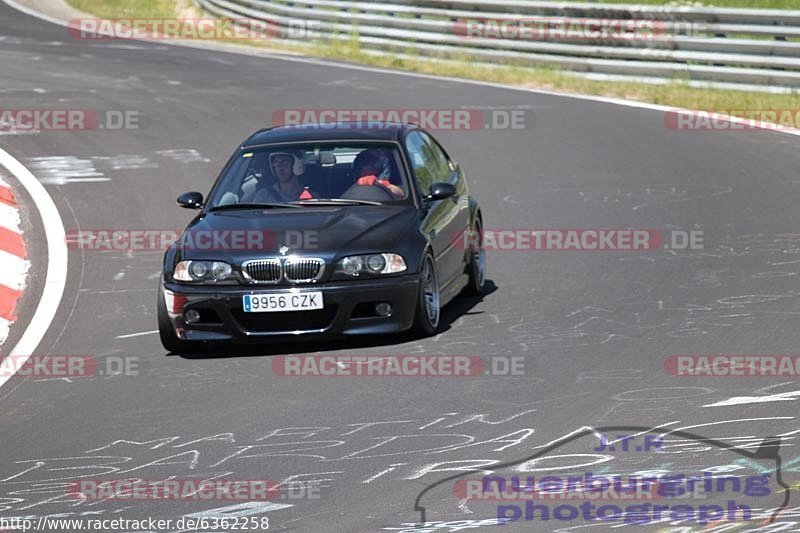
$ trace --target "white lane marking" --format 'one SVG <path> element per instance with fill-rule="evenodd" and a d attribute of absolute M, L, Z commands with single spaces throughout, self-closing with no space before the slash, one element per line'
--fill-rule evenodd
<path fill-rule="evenodd" d="M 369 477 L 369 478 L 362 481 L 362 484 L 368 484 L 382 476 L 395 470 L 397 466 L 407 465 L 409 463 L 395 463 L 390 465 L 390 468 L 381 471 L 374 475 Z"/>
<path fill-rule="evenodd" d="M 114 171 L 127 170 L 153 169 L 158 168 L 158 164 L 141 155 L 134 155 L 122 154 L 113 156 L 94 156 L 85 158 L 73 156 L 58 156 L 36 157 L 30 158 L 31 165 L 40 177 L 40 181 L 46 184 L 63 185 L 70 183 L 93 182 L 104 182 L 111 181 L 97 165 L 108 167 Z"/>
<path fill-rule="evenodd" d="M 10 253 L 4 250 L 0 249 L 0 265 L 3 265 L 0 269 L 0 284 L 18 291 L 22 291 L 24 287 L 30 265 L 29 261 Z"/>
<path fill-rule="evenodd" d="M 66 283 L 68 259 L 64 226 L 56 206 L 42 184 L 29 170 L 6 151 L 0 148 L 0 164 L 12 174 L 26 190 L 41 218 L 47 243 L 48 261 L 43 291 L 34 314 L 15 347 L 10 351 L 7 358 L 0 364 L 0 388 L 7 382 L 35 351 L 48 329 L 59 307 Z"/>
<path fill-rule="evenodd" d="M 48 184 L 61 185 L 81 179 L 91 178 L 108 180 L 103 174 L 96 169 L 92 160 L 71 156 L 48 156 L 46 157 L 34 157 L 29 159 L 31 165 L 40 177 L 40 181 Z"/>
<path fill-rule="evenodd" d="M 182 515 L 186 517 L 197 518 L 212 518 L 216 517 L 233 518 L 265 513 L 294 506 L 290 504 L 267 502 L 249 501 L 243 503 L 212 509 L 190 514 Z"/>
<path fill-rule="evenodd" d="M 704 405 L 704 407 L 724 406 L 729 406 L 746 404 L 785 401 L 791 401 L 800 398 L 800 391 L 792 391 L 764 396 L 749 396 L 733 397 L 726 400 L 710 404 Z"/>
<path fill-rule="evenodd" d="M 56 178 L 57 179 L 49 178 L 43 178 L 42 181 L 43 183 L 55 185 L 63 185 L 69 183 L 77 183 L 100 182 L 106 182 L 111 181 L 110 178 L 71 178 L 64 180 Z"/>
<path fill-rule="evenodd" d="M 0 136 L 7 136 L 28 135 L 36 135 L 40 133 L 38 130 L 0 130 Z"/>
<path fill-rule="evenodd" d="M 119 335 L 114 338 L 120 339 L 124 339 L 153 334 L 158 333 L 158 330 L 150 330 L 152 331 L 147 331 L 135 333 L 120 335 Z"/>
<path fill-rule="evenodd" d="M 159 168 L 159 164 L 143 155 L 135 154 L 119 154 L 112 156 L 96 156 L 80 157 L 68 155 L 59 156 L 34 157 L 29 159 L 32 168 L 44 184 L 61 185 L 72 183 L 112 181 L 104 172 L 104 169 L 113 171 L 128 170 L 143 170 Z M 191 148 L 163 150 L 154 152 L 159 156 L 183 163 L 209 163 L 210 159 L 202 155 L 198 150 Z"/>
<path fill-rule="evenodd" d="M 112 170 L 129 170 L 150 169 L 154 169 L 158 168 L 158 164 L 149 160 L 145 156 L 133 154 L 119 154 L 121 155 L 109 156 L 92 156 L 91 161 L 101 161 L 110 165 Z"/>
<path fill-rule="evenodd" d="M 20 224 L 20 218 L 18 209 L 5 203 L 0 202 L 0 227 L 4 228 L 16 233 L 21 233 Z"/>
<path fill-rule="evenodd" d="M 565 93 L 549 90 L 512 86 L 494 82 L 456 78 L 358 65 L 335 62 L 329 60 L 265 52 L 257 49 L 238 49 L 218 46 L 213 43 L 163 41 L 164 45 L 200 49 L 217 53 L 223 53 L 265 58 L 282 61 L 310 64 L 318 66 L 353 70 L 365 72 L 402 76 L 461 84 L 465 84 L 566 98 L 664 112 L 668 111 L 679 112 L 695 112 L 700 111 L 618 98 L 572 93 Z M 21 5 L 14 0 L 1 0 L 5 4 L 26 14 L 66 28 L 65 22 Z M 800 129 L 793 128 L 777 129 L 755 126 L 755 128 L 778 133 L 800 136 Z M 731 123 L 745 123 L 745 120 L 732 117 L 718 116 L 719 120 L 724 120 Z"/>
<path fill-rule="evenodd" d="M 795 418 L 790 416 L 788 417 L 762 417 L 741 419 L 741 418 L 703 423 L 685 426 L 674 428 L 661 435 L 663 437 L 679 431 L 686 431 L 690 429 L 695 429 L 695 428 L 715 426 L 726 424 L 739 424 L 743 422 L 773 420 L 792 420 Z M 659 425 L 662 426 L 671 425 L 679 422 L 677 421 L 672 423 Z"/>
<path fill-rule="evenodd" d="M 208 158 L 203 156 L 198 150 L 190 148 L 183 149 L 176 149 L 156 151 L 155 153 L 163 157 L 173 159 L 182 163 L 201 162 L 206 163 L 212 161 Z"/>

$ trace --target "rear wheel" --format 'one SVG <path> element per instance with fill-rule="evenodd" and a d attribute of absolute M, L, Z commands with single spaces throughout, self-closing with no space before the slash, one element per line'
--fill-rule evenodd
<path fill-rule="evenodd" d="M 430 254 L 426 254 L 422 263 L 419 294 L 415 316 L 415 331 L 420 334 L 426 336 L 430 336 L 436 333 L 439 325 L 440 315 L 440 295 L 438 277 L 433 259 Z"/>
<path fill-rule="evenodd" d="M 473 230 L 474 237 L 470 240 L 471 244 L 470 249 L 470 257 L 467 266 L 467 273 L 469 277 L 468 283 L 463 290 L 463 294 L 469 296 L 479 296 L 482 292 L 484 287 L 486 274 L 485 253 L 482 235 L 482 222 L 480 218 L 476 218 Z"/>
<path fill-rule="evenodd" d="M 170 352 L 177 353 L 187 352 L 195 343 L 183 340 L 178 337 L 174 329 L 167 311 L 163 294 L 159 289 L 157 308 L 158 327 L 160 340 L 164 348 Z"/>

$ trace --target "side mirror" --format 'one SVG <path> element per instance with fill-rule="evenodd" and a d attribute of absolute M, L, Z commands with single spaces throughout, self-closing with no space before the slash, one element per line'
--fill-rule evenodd
<path fill-rule="evenodd" d="M 184 208 L 193 209 L 199 209 L 203 207 L 203 195 L 199 192 L 193 191 L 191 192 L 187 192 L 181 195 L 177 199 L 177 205 Z"/>
<path fill-rule="evenodd" d="M 449 183 L 441 182 L 433 183 L 429 192 L 425 199 L 430 202 L 448 198 L 455 196 L 457 192 L 455 186 Z"/>

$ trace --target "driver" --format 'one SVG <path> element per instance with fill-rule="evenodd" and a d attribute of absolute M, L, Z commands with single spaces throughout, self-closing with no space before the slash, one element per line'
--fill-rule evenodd
<path fill-rule="evenodd" d="M 242 203 L 274 203 L 308 199 L 316 197 L 315 193 L 300 183 L 299 176 L 303 171 L 302 162 L 293 154 L 286 152 L 278 152 L 269 155 L 269 167 L 276 181 L 272 186 L 267 185 L 267 179 L 263 177 L 267 170 L 258 175 L 256 188 L 244 193 L 240 201 Z"/>
<path fill-rule="evenodd" d="M 301 199 L 309 199 L 317 196 L 308 188 L 303 186 L 300 181 L 299 175 L 303 173 L 303 163 L 294 155 L 287 152 L 278 152 L 270 155 L 270 166 L 273 173 L 277 180 L 273 186 L 271 191 L 278 201 L 287 202 Z"/>
<path fill-rule="evenodd" d="M 368 149 L 359 153 L 356 157 L 353 163 L 356 179 L 356 184 L 360 185 L 381 186 L 388 190 L 394 198 L 403 198 L 405 194 L 402 188 L 390 182 L 388 178 L 382 177 L 388 169 L 389 163 L 386 157 L 380 150 L 372 149 Z"/>

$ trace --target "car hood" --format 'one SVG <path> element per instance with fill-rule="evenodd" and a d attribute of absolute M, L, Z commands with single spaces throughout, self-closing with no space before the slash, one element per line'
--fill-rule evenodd
<path fill-rule="evenodd" d="M 177 243 L 180 256 L 185 259 L 201 259 L 222 260 L 237 264 L 249 258 L 293 254 L 322 257 L 328 259 L 350 254 L 393 250 L 418 215 L 414 208 L 406 205 L 394 206 L 317 206 L 294 209 L 258 209 L 210 212 L 200 216 L 189 225 Z"/>

